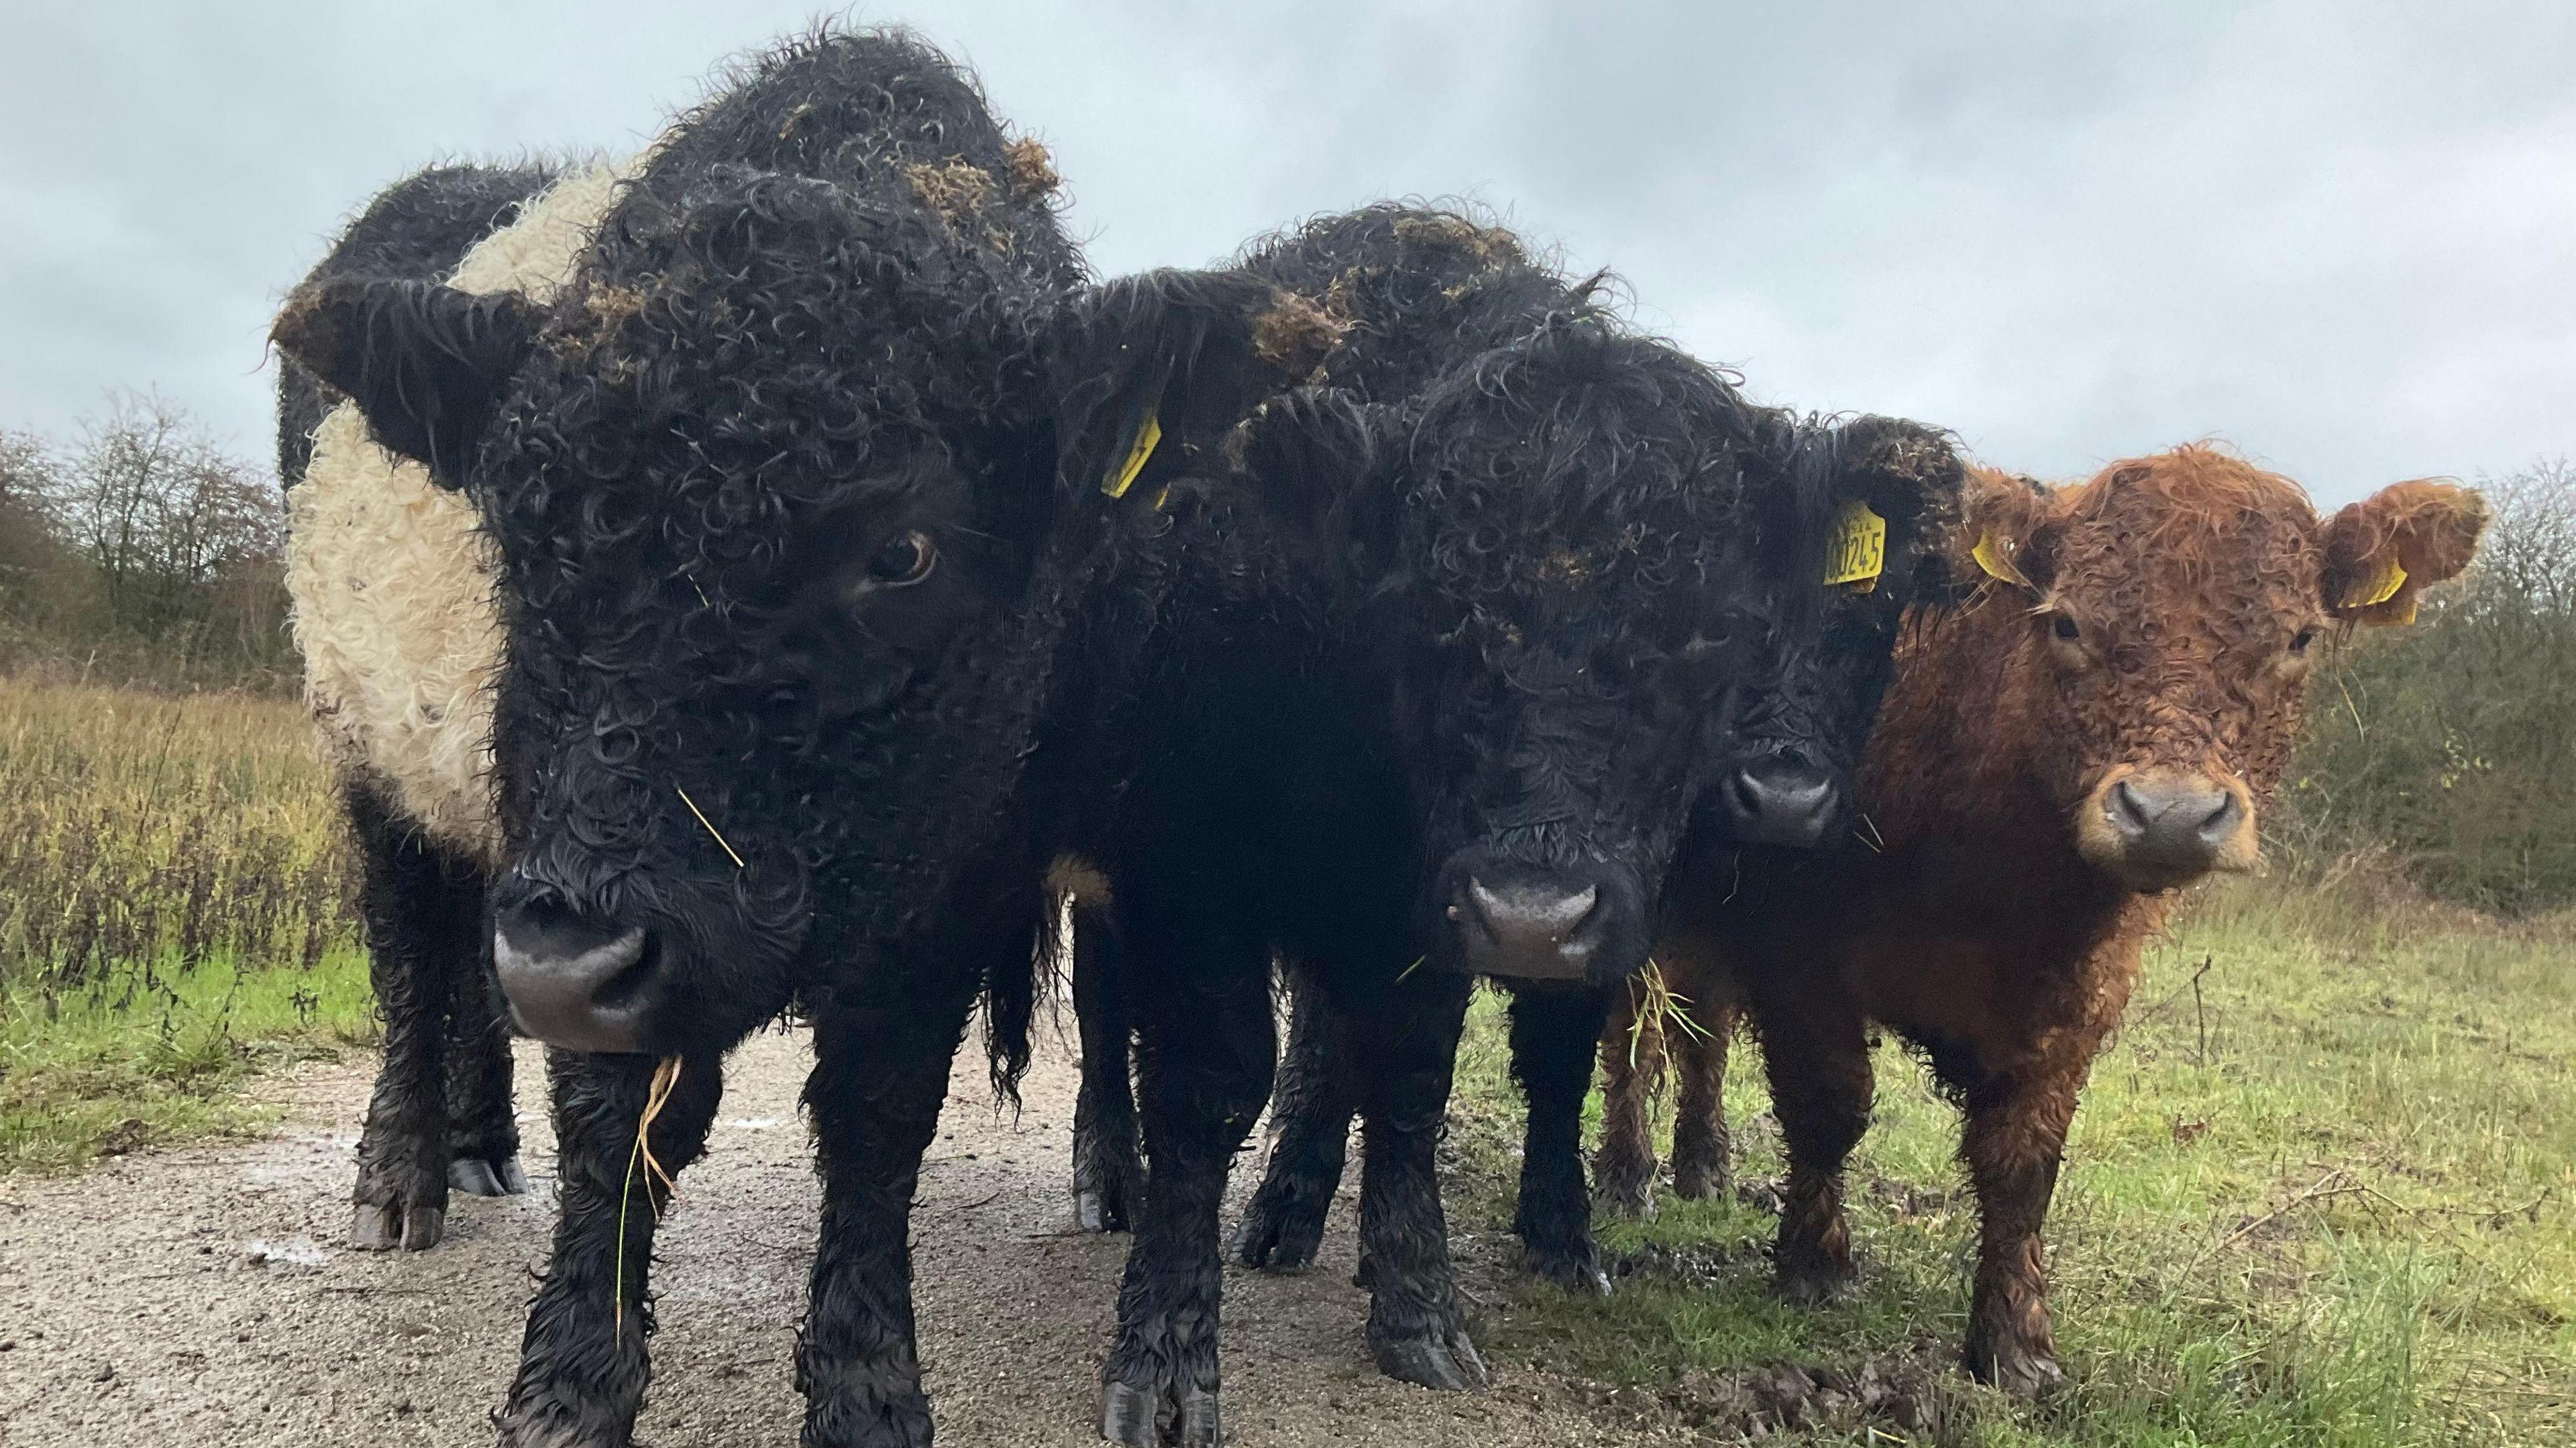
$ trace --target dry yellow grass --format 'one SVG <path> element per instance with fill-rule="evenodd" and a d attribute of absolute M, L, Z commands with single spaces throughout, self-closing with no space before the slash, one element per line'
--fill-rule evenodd
<path fill-rule="evenodd" d="M 73 1164 L 96 1152 L 228 1124 L 220 1088 L 258 1055 L 369 1035 L 371 1012 L 350 901 L 352 864 L 334 786 L 315 756 L 301 710 L 290 702 L 235 694 L 170 695 L 0 679 L 0 962 L 0 1168 Z"/>

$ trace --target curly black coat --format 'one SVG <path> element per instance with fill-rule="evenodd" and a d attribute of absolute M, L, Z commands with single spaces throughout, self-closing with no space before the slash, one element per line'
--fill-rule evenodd
<path fill-rule="evenodd" d="M 931 1431 L 913 1339 L 905 1216 L 966 1016 L 980 986 L 999 981 L 1005 1037 L 1025 1018 L 1040 869 L 1030 756 L 1090 663 L 1083 613 L 1150 616 L 1165 519 L 1153 508 L 1261 398 L 1311 371 L 1319 339 L 1256 277 L 1167 273 L 1092 287 L 1050 210 L 1043 156 L 1007 140 L 967 75 L 901 34 L 822 35 L 766 53 L 671 129 L 622 193 L 552 306 L 410 282 L 331 279 L 292 298 L 277 328 L 282 347 L 360 404 L 378 438 L 476 500 L 501 557 L 507 638 L 493 738 L 512 867 L 493 890 L 505 985 L 522 1021 L 560 1046 L 549 1057 L 563 1155 L 558 1233 L 500 1428 L 513 1443 L 625 1443 L 647 1380 L 645 1267 L 664 1182 L 634 1182 L 629 1163 L 661 1056 L 667 1096 L 648 1128 L 653 1156 L 674 1171 L 699 1154 L 720 1093 L 720 1053 L 796 1001 L 815 1019 L 818 1064 L 807 1089 L 824 1181 L 824 1217 L 797 1364 L 811 1444 L 927 1443 Z"/>
<path fill-rule="evenodd" d="M 1805 655 L 1851 621 L 1818 582 L 1832 519 L 1859 497 L 1887 518 L 1902 591 L 1916 518 L 1956 489 L 1957 461 L 1930 431 L 1872 418 L 1833 430 L 1750 404 L 1710 368 L 1620 325 L 1589 284 L 1535 262 L 1510 234 L 1443 212 L 1384 205 L 1314 223 L 1250 252 L 1242 270 L 1314 299 L 1346 329 L 1318 387 L 1270 403 L 1246 431 L 1237 489 L 1177 518 L 1182 572 L 1147 680 L 1119 730 L 1132 752 L 1123 795 L 1078 842 L 1112 884 L 1077 913 L 1076 982 L 1087 1056 L 1077 1195 L 1087 1225 L 1138 1227 L 1106 1378 L 1105 1431 L 1118 1441 L 1205 1440 L 1216 1420 L 1217 1201 L 1225 1168 L 1270 1089 L 1272 957 L 1292 960 L 1321 1002 L 1277 1107 L 1287 1132 L 1237 1250 L 1256 1266 L 1308 1262 L 1354 1110 L 1368 1120 L 1361 1247 L 1374 1293 L 1368 1341 L 1386 1371 L 1430 1386 L 1465 1387 L 1483 1376 L 1452 1290 L 1433 1163 L 1470 976 L 1480 965 L 1457 908 L 1479 878 L 1583 894 L 1603 923 L 1569 982 L 1576 1070 L 1586 1075 L 1605 991 L 1643 961 L 1661 881 L 1712 791 L 1757 751 L 1797 750 L 1846 770 L 1858 741 L 1801 731 L 1841 676 Z M 1154 1168 L 1138 1202 L 1125 1070 L 1129 1028 L 1141 1047 L 1144 1143 Z M 1559 1250 L 1591 1269 L 1570 1134 L 1576 1213 Z"/>

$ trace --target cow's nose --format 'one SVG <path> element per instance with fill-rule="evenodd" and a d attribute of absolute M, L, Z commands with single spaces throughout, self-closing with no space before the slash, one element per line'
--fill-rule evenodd
<path fill-rule="evenodd" d="M 2201 776 L 2140 774 L 2115 782 L 2104 805 L 2106 818 L 2134 874 L 2179 884 L 2209 872 L 2243 823 L 2243 806 L 2235 793 Z"/>
<path fill-rule="evenodd" d="M 652 934 L 644 929 L 601 923 L 554 904 L 542 902 L 511 907 L 498 917 L 494 940 L 495 972 L 519 1029 L 557 1047 L 590 1052 L 631 1053 L 646 1050 L 646 1023 L 660 990 L 663 961 Z"/>
<path fill-rule="evenodd" d="M 1573 890 L 1543 882 L 1513 882 L 1496 887 L 1471 874 L 1447 913 L 1459 932 L 1463 963 L 1475 973 L 1534 979 L 1583 980 L 1606 935 L 1599 888 L 1589 884 Z"/>
<path fill-rule="evenodd" d="M 1737 843 L 1808 848 L 1820 843 L 1838 807 L 1840 794 L 1832 775 L 1822 770 L 1784 760 L 1765 760 L 1737 770 L 1720 785 L 1719 796 L 1733 837 Z"/>

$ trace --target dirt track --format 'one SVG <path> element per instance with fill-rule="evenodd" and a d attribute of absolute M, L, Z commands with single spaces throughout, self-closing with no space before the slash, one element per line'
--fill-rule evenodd
<path fill-rule="evenodd" d="M 517 1199 L 456 1198 L 443 1245 L 424 1255 L 345 1251 L 353 1139 L 374 1063 L 365 1057 L 305 1068 L 259 1087 L 288 1113 L 269 1139 L 120 1158 L 78 1178 L 0 1182 L 0 1445 L 63 1444 L 479 1444 L 512 1372 L 531 1272 L 543 1259 L 550 1224 L 551 1140 L 538 1104 L 541 1069 L 528 1052 L 519 1081 L 534 1193 Z M 964 1052 L 914 1217 L 922 1347 L 943 1444 L 1087 1444 L 1094 1380 L 1128 1239 L 1074 1234 L 1066 1185 L 1074 1072 L 1059 1050 L 1046 1053 L 1029 1081 L 1025 1116 L 997 1121 L 973 1050 Z M 789 1363 L 811 1249 L 817 1195 L 795 1097 L 809 1058 L 803 1035 L 758 1037 L 735 1055 L 709 1157 L 683 1176 L 684 1200 L 660 1236 L 658 1374 L 637 1438 L 660 1447 L 794 1443 L 802 1414 Z M 1492 1393 L 1444 1396 L 1381 1379 L 1360 1344 L 1365 1299 L 1349 1285 L 1355 1250 L 1346 1198 L 1315 1273 L 1294 1280 L 1230 1274 L 1224 1339 L 1228 1441 L 1240 1445 L 1498 1445 L 1638 1442 L 1571 1411 L 1529 1405 L 1554 1399 L 1531 1374 L 1499 1363 Z M 1459 1239 L 1463 1284 L 1481 1296 L 1498 1270 L 1499 1243 Z"/>

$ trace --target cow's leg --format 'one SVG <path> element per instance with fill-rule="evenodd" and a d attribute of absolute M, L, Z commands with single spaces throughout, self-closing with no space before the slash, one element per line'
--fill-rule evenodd
<path fill-rule="evenodd" d="M 1247 1207 L 1234 1240 L 1234 1255 L 1243 1265 L 1284 1273 L 1301 1273 L 1311 1265 L 1321 1243 L 1327 1214 L 1345 1167 L 1350 1126 L 1358 1106 L 1347 1027 L 1322 992 L 1296 967 L 1288 971 L 1291 994 L 1290 1030 L 1271 1103 L 1271 1145 L 1262 1182 Z"/>
<path fill-rule="evenodd" d="M 347 789 L 348 813 L 362 853 L 361 905 L 369 948 L 371 980 L 385 1028 L 384 1055 L 360 1139 L 350 1243 L 359 1250 L 426 1249 L 440 1240 L 448 1201 L 447 1029 L 455 978 L 472 963 L 456 955 L 466 929 L 481 929 L 479 873 L 471 863 L 434 844 L 363 783 Z"/>
<path fill-rule="evenodd" d="M 1350 1002 L 1346 1016 L 1354 1060 L 1360 1064 L 1363 1120 L 1363 1168 L 1360 1219 L 1362 1263 L 1372 1299 L 1366 1337 L 1376 1364 L 1391 1377 L 1437 1389 L 1460 1390 L 1482 1385 L 1487 1373 L 1466 1329 L 1453 1277 L 1435 1163 L 1471 982 L 1445 971 L 1420 970 L 1374 1000 Z"/>
<path fill-rule="evenodd" d="M 1666 1035 L 1678 1082 L 1674 1131 L 1673 1171 L 1675 1194 L 1686 1200 L 1724 1198 L 1731 1189 L 1732 1141 L 1724 1113 L 1722 1092 L 1731 1041 L 1739 1022 L 1739 1010 L 1730 1004 L 1693 999 L 1687 1007 L 1692 1029 L 1677 1027 Z"/>
<path fill-rule="evenodd" d="M 1641 1010 L 1643 985 L 1634 979 L 1611 992 L 1609 1013 L 1599 1039 L 1604 1096 L 1603 1137 L 1593 1163 L 1595 1205 L 1608 1213 L 1644 1217 L 1652 1213 L 1657 1166 L 1651 1135 L 1651 1104 L 1664 1074 L 1666 1045 L 1661 1024 Z"/>
<path fill-rule="evenodd" d="M 1512 1062 L 1528 1106 L 1515 1228 L 1523 1243 L 1525 1267 L 1540 1277 L 1570 1290 L 1599 1293 L 1610 1290 L 1590 1233 L 1590 1206 L 1580 1149 L 1581 1116 L 1611 995 L 1603 990 L 1523 988 L 1515 993 L 1511 1007 Z"/>
<path fill-rule="evenodd" d="M 1132 1035 L 1110 911 L 1078 900 L 1072 906 L 1073 991 L 1081 1046 L 1081 1078 L 1074 1125 L 1073 1186 L 1077 1223 L 1087 1233 L 1128 1231 L 1142 1204 L 1144 1170 L 1139 1155 L 1132 1083 Z"/>
<path fill-rule="evenodd" d="M 558 1215 L 551 1258 L 531 1305 L 517 1377 L 495 1422 L 506 1448 L 624 1448 L 651 1377 L 646 1344 L 656 1325 L 647 1286 L 655 1226 L 670 1197 L 667 1185 L 635 1148 L 660 1063 L 649 1057 L 592 1055 L 549 1049 L 547 1063 L 558 1142 Z M 700 1156 L 721 1095 L 721 1057 L 687 1057 L 645 1136 L 654 1163 L 673 1175 Z"/>
<path fill-rule="evenodd" d="M 1220 1206 L 1228 1167 L 1270 1093 L 1275 1043 L 1267 956 L 1258 941 L 1206 920 L 1197 928 L 1137 927 L 1132 912 L 1125 964 L 1138 972 L 1131 1001 L 1152 1003 L 1138 1022 L 1148 1174 L 1144 1205 L 1121 1286 L 1115 1340 L 1102 1369 L 1101 1434 L 1113 1443 L 1210 1448 L 1220 1440 L 1218 1324 L 1221 1286 Z"/>
<path fill-rule="evenodd" d="M 956 1051 L 983 969 L 943 969 L 934 977 L 908 980 L 881 968 L 860 989 L 842 993 L 816 1015 L 816 1067 L 805 1094 L 814 1124 L 824 1195 L 821 1230 L 810 1282 L 809 1309 L 797 1348 L 796 1382 L 808 1401 L 802 1442 L 813 1448 L 918 1448 L 931 1442 L 932 1428 L 916 1343 L 907 1224 L 924 1154 L 934 1136 Z M 986 942 L 986 948 L 1027 951 L 1029 931 L 1016 944 Z M 961 962 L 973 951 L 936 951 L 933 955 Z"/>
<path fill-rule="evenodd" d="M 1961 1151 L 1978 1198 L 1981 1217 L 1980 1246 L 1965 1352 L 1966 1365 L 1975 1377 L 2021 1397 L 2036 1397 L 2064 1379 L 2053 1348 L 2042 1235 L 2069 1127 L 2090 1058 L 2090 1051 L 2036 1064 L 2025 1073 L 1952 1080 L 1968 1103 Z"/>
<path fill-rule="evenodd" d="M 1828 991 L 1772 991 L 1756 1004 L 1754 1019 L 1790 1161 L 1774 1258 L 1778 1292 L 1786 1301 L 1815 1304 L 1840 1294 L 1853 1277 L 1848 1228 L 1843 1209 L 1843 1168 L 1849 1153 L 1866 1130 L 1874 1088 L 1864 1022 L 1855 1006 Z"/>
<path fill-rule="evenodd" d="M 461 965 L 453 981 L 447 1040 L 449 1147 L 448 1179 L 452 1188 L 480 1196 L 516 1195 L 529 1189 L 519 1158 L 520 1140 L 515 1111 L 511 1036 L 490 963 L 492 933 L 482 903 L 483 880 L 474 881 L 475 907 L 470 916 L 460 914 L 455 958 Z"/>

